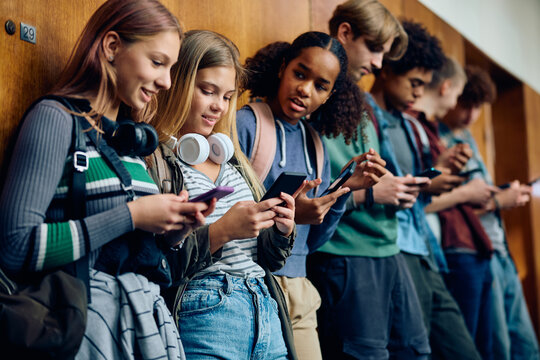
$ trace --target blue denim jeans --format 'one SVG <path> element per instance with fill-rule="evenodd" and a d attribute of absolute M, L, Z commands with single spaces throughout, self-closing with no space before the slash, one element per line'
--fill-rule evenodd
<path fill-rule="evenodd" d="M 494 342 L 493 346 L 495 359 L 506 360 L 535 360 L 539 359 L 539 353 L 537 340 L 522 290 L 521 283 L 512 260 L 509 256 L 505 256 L 496 252 L 491 261 L 491 268 L 493 275 L 493 289 L 492 293 L 493 303 L 493 334 Z"/>
<path fill-rule="evenodd" d="M 490 266 L 490 259 L 472 254 L 460 253 L 447 253 L 446 257 L 449 269 L 449 273 L 445 275 L 445 279 L 448 289 L 455 299 L 460 308 L 469 331 L 476 344 L 478 350 L 484 360 L 488 360 L 493 359 L 492 344 L 492 299 L 491 295 L 492 277 Z"/>
<path fill-rule="evenodd" d="M 284 341 L 276 303 L 270 295 L 262 278 L 241 278 L 228 275 L 207 276 L 190 281 L 183 296 L 180 309 L 178 313 L 180 336 L 186 355 L 187 359 L 228 359 L 232 360 L 249 359 L 287 359 L 287 351 Z"/>

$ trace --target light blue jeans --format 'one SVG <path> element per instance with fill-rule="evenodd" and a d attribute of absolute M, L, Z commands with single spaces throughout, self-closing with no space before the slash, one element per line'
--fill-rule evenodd
<path fill-rule="evenodd" d="M 497 251 L 493 256 L 490 264 L 493 276 L 493 289 L 492 293 L 493 305 L 493 340 L 494 358 L 499 360 L 526 360 L 539 359 L 538 345 L 525 300 L 522 290 L 521 284 L 513 262 L 511 258 L 500 254 Z"/>
<path fill-rule="evenodd" d="M 284 341 L 276 303 L 271 297 L 265 284 L 263 278 L 241 278 L 232 276 L 228 275 L 212 275 L 190 281 L 183 296 L 179 313 L 179 324 L 180 336 L 186 355 L 187 359 L 228 359 L 232 360 L 249 359 L 287 359 L 287 351 Z"/>

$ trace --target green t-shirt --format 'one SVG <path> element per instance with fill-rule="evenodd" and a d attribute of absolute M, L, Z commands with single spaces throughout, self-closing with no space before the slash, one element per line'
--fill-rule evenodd
<path fill-rule="evenodd" d="M 344 256 L 387 257 L 398 253 L 399 249 L 396 243 L 398 224 L 395 207 L 378 204 L 374 204 L 371 209 L 366 209 L 361 203 L 356 210 L 349 211 L 344 214 L 332 238 L 321 247 L 318 251 Z M 342 168 L 352 157 L 363 154 L 372 148 L 379 152 L 380 148 L 376 129 L 371 121 L 367 121 L 368 123 L 364 129 L 364 140 L 361 135 L 356 141 L 352 141 L 348 146 L 341 135 L 335 138 L 322 137 L 330 158 L 332 178 L 337 178 Z"/>

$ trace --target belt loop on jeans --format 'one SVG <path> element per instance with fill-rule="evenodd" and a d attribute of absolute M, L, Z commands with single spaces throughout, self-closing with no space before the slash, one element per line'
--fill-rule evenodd
<path fill-rule="evenodd" d="M 225 295 L 229 295 L 232 293 L 233 287 L 233 281 L 231 277 L 228 273 L 225 273 L 224 278 L 224 293 Z"/>
<path fill-rule="evenodd" d="M 265 297 L 269 296 L 269 293 L 266 286 L 265 287 L 264 278 L 254 277 L 247 277 L 245 280 L 246 287 L 254 294 L 258 293 Z"/>
<path fill-rule="evenodd" d="M 267 287 L 265 282 L 265 278 L 261 277 L 262 278 L 257 278 L 257 282 L 262 294 L 266 297 L 270 297 L 270 295 L 268 287 Z"/>

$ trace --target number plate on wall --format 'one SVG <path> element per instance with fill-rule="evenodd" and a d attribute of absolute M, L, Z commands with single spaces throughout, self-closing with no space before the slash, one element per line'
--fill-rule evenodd
<path fill-rule="evenodd" d="M 20 39 L 34 44 L 36 43 L 36 31 L 35 27 L 21 22 L 20 25 Z"/>

